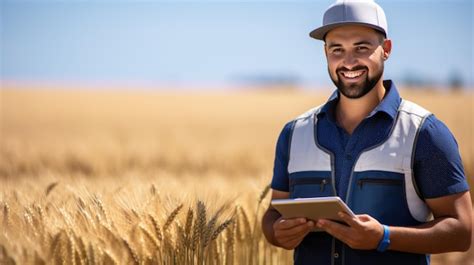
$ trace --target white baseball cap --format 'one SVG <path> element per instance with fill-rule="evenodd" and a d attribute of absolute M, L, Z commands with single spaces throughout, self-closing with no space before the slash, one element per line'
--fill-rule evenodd
<path fill-rule="evenodd" d="M 388 30 L 387 22 L 385 14 L 382 8 L 372 0 L 337 0 L 334 4 L 329 7 L 324 14 L 322 26 L 310 32 L 310 37 L 320 40 L 324 40 L 326 34 L 331 30 L 337 27 L 345 25 L 360 25 L 370 27 L 381 32 L 387 36 Z"/>

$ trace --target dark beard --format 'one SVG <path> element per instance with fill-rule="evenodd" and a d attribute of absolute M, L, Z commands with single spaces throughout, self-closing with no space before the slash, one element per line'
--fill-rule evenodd
<path fill-rule="evenodd" d="M 344 84 L 339 76 L 339 72 L 342 70 L 349 71 L 349 69 L 343 67 L 336 70 L 337 80 L 330 74 L 331 79 L 338 90 L 341 93 L 346 97 L 351 99 L 355 99 L 363 97 L 373 89 L 378 81 L 381 79 L 384 68 L 383 64 L 379 71 L 375 72 L 374 78 L 370 78 L 368 68 L 363 66 L 357 66 L 351 69 L 351 71 L 366 70 L 366 79 L 362 83 L 358 84 L 352 84 L 348 85 Z"/>

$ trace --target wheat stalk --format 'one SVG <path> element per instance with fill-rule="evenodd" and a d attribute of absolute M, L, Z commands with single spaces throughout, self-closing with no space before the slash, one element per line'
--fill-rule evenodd
<path fill-rule="evenodd" d="M 67 235 L 65 235 L 66 232 L 62 229 L 58 231 L 53 240 L 53 244 L 51 246 L 50 252 L 54 258 L 56 262 L 56 264 L 67 264 Z"/>
<path fill-rule="evenodd" d="M 164 225 L 163 226 L 163 231 L 168 231 L 168 229 L 180 211 L 183 207 L 183 204 L 181 203 L 171 212 L 166 221 Z"/>
<path fill-rule="evenodd" d="M 104 205 L 102 201 L 99 196 L 94 196 L 93 200 L 98 207 L 100 211 L 100 213 L 104 216 L 106 225 L 109 226 L 111 225 L 110 220 L 107 213 Z M 101 219 L 99 215 L 98 214 L 97 217 L 99 220 L 100 223 Z"/>
<path fill-rule="evenodd" d="M 193 219 L 194 211 L 190 208 L 189 207 L 186 217 L 185 230 L 184 230 L 187 242 L 188 247 L 190 242 L 189 241 L 191 238 L 191 230 L 193 223 Z"/>
<path fill-rule="evenodd" d="M 28 207 L 25 208 L 24 218 L 26 222 L 29 226 L 29 227 L 35 236 L 38 236 L 38 234 L 36 230 L 36 227 L 33 221 L 33 215 L 31 209 Z"/>
<path fill-rule="evenodd" d="M 52 238 L 50 245 L 49 254 L 50 259 L 55 257 L 55 255 L 58 251 L 59 247 L 60 235 L 60 233 L 56 233 Z"/>
<path fill-rule="evenodd" d="M 106 225 L 102 223 L 100 225 L 101 231 L 105 231 L 105 235 L 107 240 L 108 238 L 109 242 L 118 243 L 120 242 L 120 240 L 117 236 L 111 229 L 111 228 Z"/>
<path fill-rule="evenodd" d="M 206 228 L 204 232 L 202 246 L 205 248 L 208 244 L 210 240 L 216 224 L 218 216 L 216 213 L 209 221 Z"/>
<path fill-rule="evenodd" d="M 78 247 L 79 256 L 81 265 L 85 265 L 87 261 L 87 251 L 84 243 L 83 238 L 76 235 L 75 235 Z"/>
<path fill-rule="evenodd" d="M 115 259 L 111 253 L 108 252 L 110 251 L 104 251 L 104 264 L 110 265 L 108 264 L 115 265 L 120 263 Z"/>
<path fill-rule="evenodd" d="M 226 265 L 233 265 L 234 257 L 234 245 L 236 234 L 237 218 L 235 218 L 231 225 L 230 223 L 231 228 L 226 230 L 226 238 L 227 236 L 225 255 Z"/>
<path fill-rule="evenodd" d="M 82 198 L 81 197 L 77 197 L 76 200 L 76 202 L 79 208 L 81 209 L 85 209 L 87 208 L 86 204 Z"/>
<path fill-rule="evenodd" d="M 242 207 L 239 208 L 242 218 L 242 219 L 244 226 L 244 233 L 247 239 L 251 239 L 252 237 L 252 229 L 250 223 L 250 221 L 245 209 Z"/>
<path fill-rule="evenodd" d="M 96 220 L 95 222 L 90 213 L 84 208 L 80 208 L 79 211 L 79 213 L 83 216 L 87 223 L 85 224 L 91 225 L 94 230 L 97 229 Z M 88 226 L 84 226 L 87 228 L 88 228 Z"/>
<path fill-rule="evenodd" d="M 153 197 L 157 195 L 157 190 L 154 184 L 152 184 L 150 188 L 150 192 Z"/>
<path fill-rule="evenodd" d="M 33 206 L 35 210 L 38 214 L 39 218 L 38 223 L 43 224 L 45 220 L 44 221 L 44 216 L 45 214 L 43 208 L 39 205 L 35 203 Z"/>
<path fill-rule="evenodd" d="M 192 250 L 194 251 L 199 242 L 205 228 L 204 229 L 206 222 L 206 209 L 204 204 L 202 201 L 198 201 L 197 206 L 197 214 L 195 223 L 193 228 L 192 245 Z"/>
<path fill-rule="evenodd" d="M 162 241 L 163 240 L 163 236 L 159 225 L 157 219 L 156 221 L 155 217 L 150 214 L 149 213 L 149 218 L 153 226 L 155 233 L 156 236 L 158 240 Z"/>
<path fill-rule="evenodd" d="M 234 221 L 233 219 L 229 219 L 227 220 L 217 227 L 217 229 L 212 233 L 211 240 L 215 240 L 221 232 L 225 230 L 229 225 L 231 225 Z"/>
<path fill-rule="evenodd" d="M 76 251 L 76 245 L 74 239 L 71 234 L 72 233 L 68 233 L 67 236 L 68 240 L 69 250 L 71 255 L 70 256 L 70 263 L 68 264 L 75 265 L 76 263 L 76 255 L 75 257 Z"/>
<path fill-rule="evenodd" d="M 154 248 L 154 251 L 158 251 L 159 249 L 159 244 L 157 240 L 153 237 L 151 233 L 146 227 L 141 224 L 140 223 L 139 228 L 143 233 L 147 239 L 151 242 Z"/>
<path fill-rule="evenodd" d="M 254 223 L 251 235 L 252 240 L 251 243 L 251 250 L 250 252 L 252 257 L 254 257 L 254 262 L 257 263 L 257 258 L 259 258 L 255 255 L 252 255 L 253 252 L 256 251 L 256 253 L 259 253 L 259 247 L 260 247 L 258 243 L 259 241 L 255 239 L 256 235 L 257 225 L 259 218 L 259 212 L 261 204 L 264 199 L 269 192 L 271 187 L 271 184 L 269 184 L 264 187 L 259 197 L 257 206 L 254 218 Z"/>
<path fill-rule="evenodd" d="M 184 263 L 186 263 L 185 259 L 187 254 L 186 238 L 185 231 L 183 227 L 179 221 L 175 223 L 177 240 L 176 244 L 175 251 L 177 255 L 176 257 L 179 262 L 178 261 L 179 264 Z"/>
<path fill-rule="evenodd" d="M 7 229 L 9 227 L 10 221 L 10 212 L 11 212 L 9 204 L 6 202 L 4 203 L 3 212 L 3 225 L 4 229 Z"/>
<path fill-rule="evenodd" d="M 94 245 L 90 242 L 88 246 L 88 250 L 87 255 L 89 263 L 90 264 L 96 264 L 98 263 L 96 259 L 96 252 L 94 250 Z"/>
<path fill-rule="evenodd" d="M 45 190 L 45 196 L 48 196 L 53 189 L 60 183 L 58 182 L 53 182 L 49 184 Z"/>
<path fill-rule="evenodd" d="M 127 240 L 123 239 L 122 238 L 123 243 L 125 246 L 128 252 L 128 253 L 132 259 L 135 265 L 140 265 L 140 260 L 136 252 L 132 247 Z"/>
<path fill-rule="evenodd" d="M 36 212 L 38 216 L 38 217 L 35 223 L 36 227 L 37 230 L 39 231 L 40 241 L 43 242 L 45 241 L 45 225 L 46 223 L 45 218 L 45 214 L 43 208 L 39 205 L 35 203 L 33 206 L 33 207 Z"/>
<path fill-rule="evenodd" d="M 260 205 L 261 203 L 265 198 L 269 192 L 271 188 L 271 184 L 267 184 L 269 185 L 266 185 L 264 189 L 262 191 L 259 197 L 258 204 Z"/>

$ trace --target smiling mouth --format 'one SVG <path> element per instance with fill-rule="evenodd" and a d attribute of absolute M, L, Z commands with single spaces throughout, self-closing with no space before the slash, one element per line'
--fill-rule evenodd
<path fill-rule="evenodd" d="M 356 79 L 361 76 L 365 73 L 365 70 L 347 71 L 342 70 L 341 69 L 340 74 L 347 79 Z"/>

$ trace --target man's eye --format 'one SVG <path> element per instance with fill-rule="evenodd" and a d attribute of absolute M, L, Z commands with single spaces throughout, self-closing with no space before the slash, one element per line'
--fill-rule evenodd
<path fill-rule="evenodd" d="M 357 51 L 362 52 L 368 51 L 368 48 L 363 46 L 359 46 L 358 48 L 357 46 Z"/>
<path fill-rule="evenodd" d="M 341 54 L 342 53 L 342 49 L 338 48 L 334 49 L 332 51 L 333 54 Z"/>

